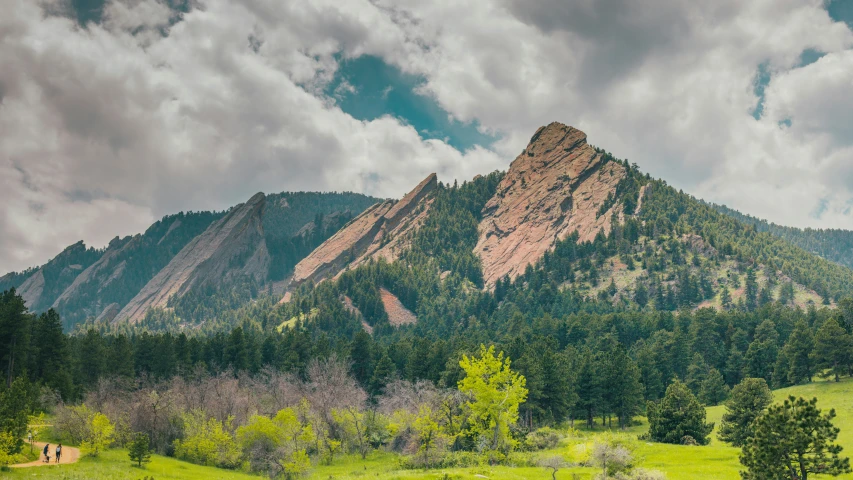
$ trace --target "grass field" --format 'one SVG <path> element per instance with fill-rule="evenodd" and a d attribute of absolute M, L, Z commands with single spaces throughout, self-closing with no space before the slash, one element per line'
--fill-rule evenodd
<path fill-rule="evenodd" d="M 161 456 L 154 456 L 152 462 L 143 469 L 131 467 L 126 451 L 115 449 L 107 452 L 98 459 L 83 458 L 78 464 L 56 467 L 36 467 L 0 473 L 0 478 L 18 479 L 31 478 L 80 480 L 121 479 L 135 480 L 148 476 L 158 480 L 183 479 L 249 479 L 258 477 L 231 471 L 199 466 Z M 316 465 L 308 478 L 320 480 L 351 479 L 375 479 L 379 480 L 410 479 L 436 480 L 445 479 L 550 479 L 550 472 L 538 467 L 482 467 L 423 470 L 406 470 L 399 467 L 397 455 L 377 451 L 365 460 L 355 456 L 341 458 L 331 465 Z M 735 480 L 739 478 L 739 450 L 716 441 L 716 431 L 710 445 L 702 447 L 658 444 L 633 440 L 638 466 L 665 472 L 669 480 Z M 774 391 L 775 400 L 780 401 L 790 395 L 819 398 L 818 406 L 823 409 L 835 408 L 837 415 L 835 423 L 841 430 L 839 440 L 847 455 L 853 455 L 853 380 L 847 379 L 839 383 L 820 381 L 811 384 Z M 544 457 L 559 454 L 568 459 L 576 459 L 595 442 L 596 438 L 610 433 L 602 431 L 583 431 L 578 435 L 568 439 L 558 448 L 537 454 Z M 577 467 L 558 471 L 557 479 L 591 479 L 598 471 L 592 468 Z M 708 419 L 718 426 L 725 407 L 708 407 Z M 629 429 L 624 435 L 633 439 L 648 429 L 644 422 Z M 853 474 L 836 478 L 853 480 Z"/>

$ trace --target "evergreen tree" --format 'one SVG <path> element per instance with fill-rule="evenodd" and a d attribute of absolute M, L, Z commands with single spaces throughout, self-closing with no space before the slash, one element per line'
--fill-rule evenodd
<path fill-rule="evenodd" d="M 840 430 L 832 424 L 832 420 L 835 416 L 834 409 L 823 415 L 816 406 L 817 398 L 808 401 L 791 396 L 781 405 L 771 406 L 767 412 L 757 418 L 753 426 L 754 434 L 746 441 L 740 459 L 741 463 L 748 469 L 740 473 L 744 480 L 806 480 L 813 474 L 838 475 L 851 472 L 849 459 L 840 456 L 843 447 L 834 443 Z"/>
<path fill-rule="evenodd" d="M 605 392 L 605 397 L 610 408 L 617 416 L 620 428 L 624 430 L 629 426 L 634 416 L 641 412 L 644 390 L 640 380 L 640 371 L 636 364 L 628 355 L 623 346 L 619 344 L 615 350 L 610 354 Z"/>
<path fill-rule="evenodd" d="M 730 398 L 726 403 L 726 410 L 721 421 L 718 437 L 721 441 L 740 447 L 753 435 L 752 423 L 772 401 L 772 394 L 765 380 L 761 378 L 746 378 L 732 389 Z"/>
<path fill-rule="evenodd" d="M 649 424 L 649 434 L 651 439 L 658 442 L 678 444 L 690 441 L 688 437 L 701 445 L 707 444 L 709 435 L 713 429 L 713 423 L 705 423 L 706 415 L 705 409 L 696 398 L 684 384 L 677 380 L 669 386 L 663 399 L 658 402 L 647 402 L 647 413 Z"/>
<path fill-rule="evenodd" d="M 644 283 L 638 281 L 636 285 L 634 300 L 641 308 L 645 308 L 649 301 L 649 297 L 648 290 Z"/>
<path fill-rule="evenodd" d="M 755 272 L 752 267 L 747 269 L 745 287 L 745 301 L 746 307 L 750 312 L 756 309 L 758 305 L 758 285 Z"/>
<path fill-rule="evenodd" d="M 835 318 L 830 318 L 819 328 L 815 336 L 815 347 L 813 353 L 813 359 L 815 367 L 818 371 L 823 370 L 823 376 L 833 376 L 838 383 L 840 375 L 847 374 L 853 364 L 853 338 L 839 324 Z"/>
<path fill-rule="evenodd" d="M 763 378 L 770 383 L 772 379 L 772 373 L 775 366 L 776 359 L 778 352 L 778 335 L 775 329 L 775 324 L 770 320 L 765 320 L 756 329 L 755 338 L 747 350 L 745 358 L 747 374 L 752 377 Z"/>
<path fill-rule="evenodd" d="M 367 385 L 373 372 L 374 368 L 372 364 L 371 347 L 372 340 L 369 334 L 363 330 L 359 330 L 355 335 L 350 350 L 350 357 L 352 364 L 351 369 L 354 376 L 362 385 Z"/>
<path fill-rule="evenodd" d="M 718 405 L 729 396 L 729 388 L 720 372 L 715 368 L 711 368 L 702 382 L 698 397 L 703 404 L 710 406 Z"/>
<path fill-rule="evenodd" d="M 386 385 L 393 377 L 396 371 L 395 365 L 387 353 L 384 353 L 377 363 L 370 380 L 370 392 L 374 395 L 379 395 L 383 392 Z"/>
<path fill-rule="evenodd" d="M 131 461 L 137 464 L 138 467 L 142 467 L 143 463 L 147 463 L 151 461 L 150 442 L 149 437 L 146 433 L 136 432 L 133 436 L 128 448 L 128 455 Z"/>
<path fill-rule="evenodd" d="M 577 386 L 578 398 L 577 407 L 584 413 L 588 427 L 594 427 L 594 417 L 602 405 L 604 393 L 603 380 L 604 376 L 601 371 L 601 366 L 596 355 L 586 349 L 581 355 L 582 359 L 577 380 Z"/>
<path fill-rule="evenodd" d="M 811 382 L 815 371 L 811 356 L 814 346 L 814 336 L 811 330 L 804 321 L 798 321 L 793 331 L 786 344 L 787 358 L 789 362 L 788 375 L 788 380 L 789 384 L 794 385 Z"/>

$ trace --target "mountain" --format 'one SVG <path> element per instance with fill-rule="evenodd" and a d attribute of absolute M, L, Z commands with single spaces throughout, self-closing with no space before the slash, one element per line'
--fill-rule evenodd
<path fill-rule="evenodd" d="M 448 334 L 473 321 L 498 325 L 513 308 L 557 316 L 581 311 L 717 309 L 754 311 L 769 303 L 805 307 L 820 303 L 832 305 L 853 293 L 853 271 L 800 248 L 808 234 L 788 235 L 708 204 L 640 172 L 638 168 L 589 143 L 584 132 L 556 122 L 538 129 L 506 172 L 495 172 L 461 183 L 443 184 L 432 173 L 399 200 L 382 200 L 351 193 L 295 193 L 259 194 L 224 213 L 199 212 L 166 217 L 141 235 L 114 239 L 106 249 L 94 250 L 77 243 L 41 267 L 0 277 L 0 286 L 17 288 L 34 312 L 56 307 L 68 326 L 116 328 L 217 331 L 248 322 L 265 328 L 306 326 L 341 335 L 365 329 L 380 337 L 404 329 Z"/>
<path fill-rule="evenodd" d="M 292 289 L 308 282 L 315 282 L 338 275 L 343 269 L 355 267 L 369 260 L 381 257 L 390 262 L 395 261 L 401 250 L 407 248 L 406 239 L 409 234 L 417 230 L 425 218 L 429 215 L 430 195 L 436 188 L 438 178 L 432 173 L 399 201 L 390 200 L 373 205 L 349 223 L 296 265 L 291 283 Z"/>
<path fill-rule="evenodd" d="M 475 320 L 498 328 L 514 310 L 529 315 L 569 315 L 585 310 L 600 312 L 653 309 L 665 311 L 711 307 L 721 310 L 755 311 L 770 304 L 806 307 L 823 303 L 830 305 L 853 293 L 853 271 L 816 256 L 795 245 L 720 212 L 700 200 L 640 172 L 637 168 L 588 143 L 585 133 L 557 122 L 539 129 L 505 174 L 498 172 L 454 186 L 438 183 L 423 194 L 424 181 L 400 202 L 413 212 L 402 224 L 412 225 L 403 235 L 391 236 L 383 226 L 392 201 L 373 207 L 347 225 L 298 264 L 288 291 L 278 306 L 270 306 L 259 315 L 289 326 L 302 325 L 340 334 L 362 327 L 376 335 L 396 335 L 397 323 L 420 334 L 449 335 Z M 403 322 L 390 320 L 401 309 L 389 307 L 391 295 L 417 320 Z M 393 255 L 376 255 L 382 245 L 394 245 Z"/>
<path fill-rule="evenodd" d="M 746 224 L 751 225 L 758 231 L 767 232 L 807 251 L 849 268 L 853 268 L 853 231 L 840 229 L 822 229 L 787 227 L 748 215 L 722 205 L 710 204 L 713 208 Z"/>
<path fill-rule="evenodd" d="M 245 203 L 232 208 L 226 215 L 209 226 L 204 232 L 189 243 L 161 270 L 143 288 L 117 315 L 113 321 L 137 323 L 151 307 L 165 307 L 170 299 L 182 296 L 192 289 L 210 285 L 216 287 L 224 284 L 239 276 L 252 277 L 258 283 L 267 277 L 270 261 L 270 256 L 267 249 L 262 224 L 262 216 L 267 197 L 262 193 L 257 193 Z"/>
<path fill-rule="evenodd" d="M 86 247 L 83 242 L 79 241 L 65 249 L 58 255 L 40 267 L 28 270 L 22 274 L 10 273 L 0 277 L 0 289 L 15 288 L 25 301 L 29 308 L 34 311 L 43 311 L 50 307 L 66 288 L 71 285 L 78 275 L 99 259 L 105 251 Z"/>
<path fill-rule="evenodd" d="M 212 222 L 221 217 L 220 213 L 204 212 L 181 213 L 168 216 L 155 223 L 142 234 L 113 239 L 99 259 L 80 273 L 53 303 L 52 307 L 59 311 L 66 325 L 73 325 L 90 317 L 97 317 L 103 320 L 112 320 L 121 308 L 127 304 L 186 244 L 206 229 Z"/>
<path fill-rule="evenodd" d="M 612 219 L 619 216 L 615 204 L 599 213 L 608 198 L 612 198 L 619 183 L 626 175 L 626 169 L 619 162 L 608 162 L 605 156 L 586 143 L 586 134 L 576 129 L 557 123 L 553 123 L 536 131 L 527 148 L 512 162 L 495 195 L 485 206 L 479 229 L 480 234 L 475 251 L 482 261 L 483 273 L 486 284 L 491 285 L 504 276 L 514 279 L 570 233 L 578 232 L 580 241 L 592 241 L 599 232 L 609 233 Z"/>
<path fill-rule="evenodd" d="M 140 320 L 150 309 L 178 307 L 188 322 L 204 322 L 213 310 L 204 304 L 224 290 L 230 295 L 234 290 L 242 293 L 232 298 L 235 308 L 257 296 L 262 289 L 274 290 L 291 274 L 296 263 L 367 207 L 376 203 L 378 199 L 355 193 L 284 192 L 267 196 L 255 196 L 248 202 L 227 212 L 183 212 L 163 217 L 141 234 L 114 239 L 103 249 L 88 248 L 81 242 L 74 244 L 42 266 L 4 275 L 0 279 L 0 291 L 16 287 L 33 313 L 53 308 L 60 312 L 66 329 L 96 319 L 100 322 Z M 251 203 L 255 209 L 251 222 L 229 227 L 222 222 L 226 216 L 233 221 Z M 243 258 L 247 249 L 252 249 L 256 257 Z M 214 223 L 221 228 L 214 232 Z M 190 243 L 194 248 L 184 251 Z"/>

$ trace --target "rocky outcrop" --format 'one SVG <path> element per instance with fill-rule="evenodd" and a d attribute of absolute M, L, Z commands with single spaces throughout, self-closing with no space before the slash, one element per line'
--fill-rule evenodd
<path fill-rule="evenodd" d="M 394 326 L 399 326 L 409 324 L 413 324 L 417 322 L 417 317 L 401 303 L 398 297 L 385 288 L 380 288 L 380 297 L 382 302 L 390 324 Z"/>
<path fill-rule="evenodd" d="M 524 272 L 527 266 L 537 261 L 560 240 L 577 231 L 581 241 L 593 240 L 599 231 L 609 232 L 616 207 L 612 206 L 601 212 L 609 196 L 615 194 L 616 186 L 626 174 L 625 168 L 617 162 L 608 162 L 586 140 L 586 133 L 557 122 L 537 130 L 526 149 L 514 160 L 498 187 L 495 195 L 484 207 L 475 253 L 481 258 L 485 283 L 489 287 L 505 275 L 513 278 Z"/>
<path fill-rule="evenodd" d="M 39 304 L 44 291 L 45 283 L 44 273 L 42 268 L 39 268 L 36 272 L 25 280 L 17 290 L 17 293 L 21 296 L 25 303 L 31 310 L 35 310 L 35 306 Z"/>
<path fill-rule="evenodd" d="M 378 203 L 369 208 L 351 221 L 296 265 L 290 286 L 291 289 L 309 281 L 316 282 L 335 276 L 348 267 L 353 267 L 372 259 L 384 258 L 392 262 L 407 245 L 408 233 L 417 229 L 425 219 L 432 200 L 431 194 L 437 186 L 436 174 L 431 174 L 414 189 L 398 201 L 387 201 Z"/>
<path fill-rule="evenodd" d="M 110 283 L 119 279 L 124 271 L 125 262 L 115 262 L 124 251 L 133 246 L 134 242 L 138 240 L 138 236 L 121 239 L 117 237 L 111 240 L 103 255 L 93 264 L 81 272 L 54 302 L 52 307 L 62 313 L 67 304 L 82 296 L 91 284 L 101 284 Z"/>
<path fill-rule="evenodd" d="M 96 323 L 106 322 L 110 322 L 117 316 L 120 311 L 120 306 L 116 303 L 111 303 L 105 307 L 103 311 L 100 313 L 96 319 Z"/>
<path fill-rule="evenodd" d="M 170 297 L 183 295 L 192 289 L 207 286 L 219 286 L 238 276 L 251 276 L 260 282 L 267 276 L 270 260 L 264 238 L 262 215 L 265 203 L 265 194 L 258 193 L 245 203 L 232 208 L 225 216 L 211 224 L 203 233 L 192 240 L 160 271 L 145 286 L 117 315 L 113 322 L 137 322 L 144 317 L 148 308 L 165 306 Z"/>

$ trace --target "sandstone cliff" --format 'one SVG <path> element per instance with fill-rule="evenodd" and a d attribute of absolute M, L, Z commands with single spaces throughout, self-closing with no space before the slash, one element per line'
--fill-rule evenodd
<path fill-rule="evenodd" d="M 436 174 L 431 174 L 414 189 L 398 201 L 387 201 L 375 204 L 355 218 L 296 265 L 290 285 L 291 289 L 309 281 L 317 282 L 337 275 L 346 268 L 356 266 L 373 258 L 384 258 L 389 261 L 395 260 L 407 244 L 408 234 L 418 228 L 425 219 L 432 200 L 430 193 L 434 191 L 437 185 Z"/>
<path fill-rule="evenodd" d="M 75 280 L 78 275 L 93 263 L 99 259 L 103 251 L 85 247 L 84 241 L 80 241 L 67 247 L 58 255 L 37 269 L 23 281 L 17 289 L 18 294 L 22 296 L 30 312 L 42 312 L 51 307 L 57 297 Z"/>
<path fill-rule="evenodd" d="M 231 209 L 225 216 L 213 223 L 200 235 L 187 244 L 115 317 L 114 322 L 137 322 L 144 317 L 147 310 L 152 307 L 163 307 L 172 295 L 181 296 L 192 289 L 210 285 L 218 286 L 237 276 L 244 275 L 253 276 L 259 282 L 266 278 L 270 261 L 264 237 L 262 218 L 265 201 L 265 195 L 259 192 L 246 202 Z"/>
<path fill-rule="evenodd" d="M 608 233 L 616 206 L 598 215 L 609 195 L 614 194 L 617 184 L 626 174 L 624 167 L 617 162 L 607 162 L 586 140 L 586 134 L 574 128 L 555 122 L 538 130 L 527 147 L 512 163 L 509 170 L 499 185 L 496 194 L 484 207 L 475 253 L 481 258 L 485 283 L 489 287 L 505 275 L 513 278 L 524 272 L 526 266 L 537 261 L 561 239 L 576 231 L 582 241 L 593 240 L 600 230 Z"/>

